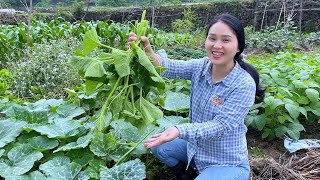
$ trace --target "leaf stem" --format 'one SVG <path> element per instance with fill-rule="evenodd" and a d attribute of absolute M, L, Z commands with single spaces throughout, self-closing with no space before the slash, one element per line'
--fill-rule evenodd
<path fill-rule="evenodd" d="M 109 102 L 113 94 L 119 85 L 119 83 L 122 78 L 120 77 L 119 77 L 116 82 L 106 101 L 103 106 L 101 110 L 101 112 L 98 119 L 97 126 L 98 130 L 101 131 L 103 130 L 105 125 L 105 121 L 104 116 L 106 112 L 106 110 L 109 104 Z"/>
<path fill-rule="evenodd" d="M 145 139 L 146 138 L 155 130 L 155 128 L 153 129 L 140 140 L 138 141 L 134 147 L 133 147 L 120 158 L 115 165 L 116 166 L 120 164 L 128 155 L 136 149 L 138 145 L 142 143 Z"/>

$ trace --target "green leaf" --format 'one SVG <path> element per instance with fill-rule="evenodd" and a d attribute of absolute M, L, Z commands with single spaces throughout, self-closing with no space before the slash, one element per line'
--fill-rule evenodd
<path fill-rule="evenodd" d="M 54 157 L 52 160 L 48 161 L 45 163 L 40 165 L 39 168 L 41 171 L 48 175 L 50 175 L 50 174 L 55 167 L 62 166 L 66 165 L 70 163 L 70 161 L 69 157 L 63 156 L 57 156 L 59 157 Z"/>
<path fill-rule="evenodd" d="M 299 131 L 291 130 L 289 129 L 287 132 L 290 137 L 295 140 L 299 140 L 300 136 L 300 132 Z"/>
<path fill-rule="evenodd" d="M 151 74 L 151 79 L 154 81 L 159 83 L 159 88 L 165 89 L 165 83 L 163 79 L 157 72 L 155 68 L 151 62 L 150 61 L 148 57 L 145 53 L 140 47 L 135 44 L 137 43 L 131 43 L 131 46 L 134 51 L 138 54 L 138 59 L 139 63 L 147 69 Z"/>
<path fill-rule="evenodd" d="M 34 130 L 42 134 L 42 135 L 46 135 L 50 138 L 66 138 L 77 135 L 80 132 L 76 129 L 82 126 L 81 125 L 80 122 L 73 120 L 67 120 L 61 119 L 63 120 L 58 119 L 56 120 L 55 120 L 53 124 L 47 125 L 42 125 L 33 127 Z"/>
<path fill-rule="evenodd" d="M 119 76 L 122 77 L 128 76 L 130 73 L 130 65 L 131 59 L 128 54 L 129 53 L 116 49 L 112 49 L 112 57 L 114 60 L 114 62 L 115 68 Z"/>
<path fill-rule="evenodd" d="M 301 88 L 308 88 L 308 87 L 305 83 L 300 80 L 296 80 L 292 81 L 292 82 L 296 88 L 300 89 Z"/>
<path fill-rule="evenodd" d="M 95 29 L 92 29 L 88 31 L 85 34 L 85 36 L 83 42 L 83 46 L 82 46 L 83 48 L 84 56 L 88 55 L 91 51 L 101 44 L 99 40 L 99 38 Z"/>
<path fill-rule="evenodd" d="M 104 66 L 104 62 L 96 58 L 89 57 L 85 57 L 75 56 L 71 58 L 71 64 L 78 70 L 80 75 L 86 78 L 100 78 L 108 75 L 107 71 L 106 71 Z"/>
<path fill-rule="evenodd" d="M 299 111 L 304 115 L 306 119 L 308 119 L 307 112 L 305 108 L 303 107 L 299 107 Z"/>
<path fill-rule="evenodd" d="M 314 89 L 309 88 L 305 90 L 305 92 L 307 96 L 310 100 L 311 102 L 315 102 L 319 101 L 319 91 L 318 91 Z"/>
<path fill-rule="evenodd" d="M 54 139 L 50 139 L 45 136 L 39 136 L 35 137 L 28 139 L 28 144 L 35 149 L 39 150 L 37 151 L 42 151 L 55 148 L 55 147 L 59 145 L 59 143 L 58 141 Z"/>
<path fill-rule="evenodd" d="M 93 134 L 91 133 L 89 133 L 86 135 L 78 138 L 76 142 L 72 142 L 58 148 L 57 150 L 53 151 L 53 153 L 55 153 L 61 151 L 70 151 L 72 149 L 78 149 L 87 147 L 93 137 Z"/>
<path fill-rule="evenodd" d="M 25 122 L 21 121 L 16 121 L 12 119 L 8 119 L 4 120 L 0 120 L 0 148 L 5 146 L 7 144 L 15 140 L 16 137 L 18 137 L 22 130 L 23 126 L 27 125 L 26 124 Z"/>
<path fill-rule="evenodd" d="M 294 105 L 290 104 L 285 104 L 285 108 L 286 108 L 290 115 L 293 119 L 297 119 L 300 113 L 300 109 L 299 106 Z"/>
<path fill-rule="evenodd" d="M 268 105 L 268 107 L 269 105 L 271 110 L 275 110 L 276 108 L 277 107 L 284 104 L 284 102 L 280 99 L 272 97 L 274 96 L 270 96 L 266 98 L 265 97 L 264 102 Z"/>
<path fill-rule="evenodd" d="M 157 120 L 157 122 L 161 128 L 166 129 L 173 126 L 181 124 L 188 122 L 188 119 L 185 118 L 180 116 L 165 116 L 162 118 Z"/>
<path fill-rule="evenodd" d="M 44 124 L 48 122 L 48 109 L 42 108 L 34 108 L 26 106 L 15 105 L 13 108 L 15 116 L 16 119 L 19 120 L 27 122 L 29 124 Z"/>
<path fill-rule="evenodd" d="M 179 112 L 188 111 L 188 110 L 190 107 L 190 96 L 179 92 L 176 92 L 168 91 L 163 105 L 163 108 L 169 111 Z"/>
<path fill-rule="evenodd" d="M 85 147 L 87 148 L 75 149 L 73 149 L 68 152 L 67 154 L 70 159 L 74 162 L 81 165 L 82 166 L 86 166 L 90 160 L 94 159 L 94 155 L 92 151 L 91 151 L 89 147 Z"/>
<path fill-rule="evenodd" d="M 125 121 L 121 119 L 120 120 L 116 120 L 111 123 L 111 125 L 114 129 L 110 131 L 114 134 L 114 137 L 120 142 L 138 142 L 140 139 L 140 135 L 137 128 L 130 123 Z"/>
<path fill-rule="evenodd" d="M 81 165 L 80 165 L 76 163 L 72 162 L 72 163 L 64 165 L 65 166 L 57 166 L 49 172 L 48 180 L 64 180 L 68 179 L 73 180 L 71 179 L 76 179 L 77 175 L 80 173 L 81 169 Z"/>
<path fill-rule="evenodd" d="M 91 142 L 90 146 L 89 146 L 91 151 L 97 156 L 108 156 L 113 153 L 116 149 L 117 145 L 117 141 L 111 132 L 107 134 L 105 134 L 98 132 L 98 134 L 94 136 L 94 137 Z"/>
<path fill-rule="evenodd" d="M 8 157 L 9 161 L 3 160 L 5 159 L 0 159 L 0 176 L 6 177 L 7 176 L 12 176 L 21 175 L 29 171 L 33 166 L 34 162 L 39 160 L 43 157 L 42 153 L 35 150 L 29 145 L 25 144 L 22 144 L 11 149 L 8 153 Z"/>
<path fill-rule="evenodd" d="M 90 161 L 89 160 L 89 165 L 85 170 L 90 177 L 95 179 L 99 179 L 100 175 L 100 171 L 104 170 L 105 166 L 105 162 L 103 160 L 99 159 L 100 160 L 94 159 Z"/>
<path fill-rule="evenodd" d="M 275 128 L 275 133 L 276 137 L 280 138 L 281 137 L 289 130 L 286 126 L 277 126 L 279 127 Z"/>
<path fill-rule="evenodd" d="M 152 123 L 154 121 L 163 117 L 163 112 L 157 107 L 148 101 L 146 100 L 141 96 L 140 96 L 139 100 L 137 100 L 135 104 L 137 109 L 141 112 L 143 118 L 146 123 L 147 124 Z"/>
<path fill-rule="evenodd" d="M 86 95 L 89 96 L 94 92 L 97 86 L 98 86 L 100 82 L 96 81 L 92 81 L 88 79 L 87 79 L 85 83 L 85 87 Z"/>
<path fill-rule="evenodd" d="M 146 178 L 146 172 L 144 163 L 143 163 L 138 159 L 134 159 L 136 160 L 132 160 L 125 163 L 123 163 L 118 166 L 112 167 L 111 169 L 107 169 L 101 172 L 100 175 L 100 179 L 103 180 L 141 180 Z"/>
<path fill-rule="evenodd" d="M 27 175 L 13 176 L 9 176 L 5 178 L 8 180 L 44 180 L 48 179 L 40 172 L 38 171 L 34 171 L 32 172 Z"/>
<path fill-rule="evenodd" d="M 258 130 L 261 131 L 265 126 L 267 117 L 266 116 L 262 114 L 263 115 L 258 115 L 254 117 L 254 122 Z"/>
<path fill-rule="evenodd" d="M 70 120 L 74 118 L 75 117 L 82 115 L 82 114 L 86 112 L 85 111 L 84 109 L 78 106 L 71 104 L 64 104 L 60 106 L 59 107 L 57 110 L 57 114 L 58 114 L 62 117 L 68 119 L 66 120 Z"/>
<path fill-rule="evenodd" d="M 305 104 L 303 105 L 309 104 L 309 99 L 305 96 L 300 96 L 297 100 L 298 103 L 301 104 Z"/>
<path fill-rule="evenodd" d="M 263 138 L 261 139 L 264 139 L 271 135 L 272 135 L 272 130 L 268 128 L 266 129 L 264 129 L 264 130 L 261 137 Z"/>

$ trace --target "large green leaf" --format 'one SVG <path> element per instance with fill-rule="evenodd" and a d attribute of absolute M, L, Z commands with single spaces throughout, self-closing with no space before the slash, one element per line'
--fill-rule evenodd
<path fill-rule="evenodd" d="M 83 108 L 82 108 L 78 106 L 71 104 L 66 104 L 59 106 L 59 108 L 57 109 L 57 113 L 62 117 L 66 118 L 67 120 L 71 120 L 71 119 L 80 115 L 86 112 L 85 111 Z"/>
<path fill-rule="evenodd" d="M 76 142 L 72 142 L 58 148 L 57 150 L 53 151 L 53 153 L 61 151 L 68 151 L 72 149 L 76 149 L 85 148 L 90 142 L 93 137 L 93 134 L 91 133 L 89 133 L 86 135 L 78 138 Z"/>
<path fill-rule="evenodd" d="M 149 71 L 151 75 L 151 79 L 156 82 L 158 83 L 158 87 L 164 89 L 165 87 L 165 83 L 163 79 L 157 72 L 155 68 L 151 62 L 148 57 L 142 49 L 133 42 L 132 44 L 131 42 L 131 47 L 132 47 L 135 52 L 136 50 L 137 56 L 138 54 L 138 59 L 139 63 L 143 66 Z"/>
<path fill-rule="evenodd" d="M 305 89 L 303 88 L 308 88 L 308 86 L 306 85 L 307 84 L 300 80 L 295 80 L 293 81 L 292 82 L 296 88 L 301 89 L 299 88 Z"/>
<path fill-rule="evenodd" d="M 71 58 L 71 63 L 80 73 L 80 75 L 85 77 L 86 78 L 92 77 L 95 78 L 99 78 L 103 77 L 108 74 L 104 67 L 104 62 L 96 58 L 89 57 L 85 57 L 75 56 Z"/>
<path fill-rule="evenodd" d="M 26 106 L 14 105 L 13 108 L 15 116 L 16 119 L 19 120 L 27 122 L 29 124 L 44 124 L 48 122 L 48 109 L 40 107 L 41 108 L 34 108 Z"/>
<path fill-rule="evenodd" d="M 117 72 L 120 77 L 128 76 L 130 73 L 130 65 L 131 59 L 128 54 L 129 53 L 116 49 L 112 49 L 112 56 L 114 60 L 114 62 L 115 68 Z"/>
<path fill-rule="evenodd" d="M 20 121 L 16 121 L 12 119 L 7 119 L 5 120 L 0 120 L 0 148 L 5 146 L 7 144 L 15 140 L 16 137 L 18 137 L 22 130 L 22 127 L 26 125 L 26 122 Z"/>
<path fill-rule="evenodd" d="M 120 142 L 138 142 L 140 139 L 140 135 L 137 128 L 130 123 L 125 121 L 121 119 L 122 120 L 117 120 L 112 122 L 111 125 L 114 129 L 112 130 L 112 134 L 113 132 L 115 138 Z"/>
<path fill-rule="evenodd" d="M 284 102 L 280 99 L 272 97 L 274 96 L 270 96 L 266 98 L 265 97 L 264 101 L 269 107 L 270 105 L 271 110 L 275 110 L 275 108 L 279 106 L 284 104 Z"/>
<path fill-rule="evenodd" d="M 11 149 L 8 153 L 8 160 L 4 159 L 0 159 L 0 176 L 6 177 L 7 176 L 12 176 L 21 175 L 29 171 L 33 166 L 34 162 L 39 160 L 43 157 L 42 153 L 35 150 L 29 145 L 25 144 L 21 144 Z"/>
<path fill-rule="evenodd" d="M 166 97 L 163 104 L 162 102 L 161 104 L 164 109 L 171 111 L 177 112 L 186 111 L 190 108 L 190 96 L 179 92 L 176 92 L 168 91 Z"/>
<path fill-rule="evenodd" d="M 129 161 L 125 163 L 123 163 L 110 169 L 107 169 L 101 172 L 100 175 L 100 179 L 103 180 L 141 180 L 146 178 L 146 172 L 144 163 L 143 163 L 138 159 L 134 159 L 136 160 Z"/>
<path fill-rule="evenodd" d="M 37 171 L 34 171 L 32 172 L 27 175 L 14 176 L 10 176 L 6 177 L 6 180 L 47 180 L 47 179 L 41 172 Z"/>
<path fill-rule="evenodd" d="M 81 125 L 80 122 L 73 120 L 56 119 L 53 124 L 44 125 L 36 126 L 33 127 L 34 130 L 42 134 L 42 135 L 46 135 L 50 138 L 66 138 L 77 135 L 80 132 L 76 129 L 82 126 Z"/>
<path fill-rule="evenodd" d="M 44 136 L 39 136 L 35 137 L 28 139 L 28 144 L 39 151 L 43 151 L 45 150 L 52 149 L 59 145 L 59 142 L 55 139 L 49 139 L 48 137 Z"/>
<path fill-rule="evenodd" d="M 99 156 L 108 156 L 113 153 L 116 149 L 117 145 L 117 141 L 111 132 L 107 134 L 104 134 L 99 132 L 99 134 L 95 135 L 91 142 L 90 146 L 89 146 L 91 151 L 96 155 Z"/>
<path fill-rule="evenodd" d="M 305 92 L 307 96 L 310 100 L 311 102 L 315 102 L 319 101 L 319 91 L 318 91 L 315 89 L 314 89 L 309 88 L 305 90 Z"/>
<path fill-rule="evenodd" d="M 161 127 L 165 129 L 166 129 L 173 126 L 188 122 L 188 119 L 185 118 L 180 116 L 164 116 L 164 117 L 158 120 L 157 121 L 157 122 L 159 125 Z"/>
<path fill-rule="evenodd" d="M 104 169 L 105 165 L 105 162 L 104 161 L 100 159 L 98 160 L 99 159 L 96 159 L 89 161 L 89 165 L 85 170 L 90 177 L 95 179 L 99 179 L 100 175 L 100 171 Z"/>
<path fill-rule="evenodd" d="M 76 163 L 72 162 L 72 163 L 67 164 L 63 166 L 57 166 L 48 173 L 50 173 L 47 179 L 50 180 L 71 180 L 76 179 L 77 175 L 80 173 L 81 169 L 81 165 L 80 165 Z"/>
<path fill-rule="evenodd" d="M 137 100 L 135 104 L 137 109 L 141 112 L 143 118 L 146 123 L 147 124 L 152 123 L 154 121 L 159 119 L 163 117 L 163 112 L 157 107 L 145 99 L 141 96 L 140 96 L 139 100 Z"/>
<path fill-rule="evenodd" d="M 55 157 L 51 160 L 45 163 L 40 165 L 39 168 L 41 171 L 48 175 L 50 175 L 50 174 L 55 167 L 62 166 L 69 164 L 71 162 L 69 157 L 63 156 L 57 156 L 59 157 Z"/>
<path fill-rule="evenodd" d="M 254 116 L 254 122 L 258 130 L 260 131 L 264 128 L 266 124 L 267 118 L 264 114 L 262 114 L 260 115 Z"/>
<path fill-rule="evenodd" d="M 101 44 L 99 40 L 99 38 L 95 29 L 92 29 L 88 31 L 85 34 L 85 36 L 83 42 L 83 51 L 85 56 L 87 55 L 94 49 Z"/>
<path fill-rule="evenodd" d="M 290 115 L 293 119 L 297 119 L 300 113 L 300 109 L 299 106 L 298 106 L 291 104 L 286 104 L 285 107 L 289 113 Z"/>
<path fill-rule="evenodd" d="M 94 159 L 94 155 L 92 151 L 91 151 L 89 147 L 85 147 L 87 148 L 75 149 L 73 149 L 68 152 L 67 154 L 70 159 L 74 162 L 83 166 L 87 165 L 90 160 Z M 57 154 L 59 154 L 58 152 Z"/>

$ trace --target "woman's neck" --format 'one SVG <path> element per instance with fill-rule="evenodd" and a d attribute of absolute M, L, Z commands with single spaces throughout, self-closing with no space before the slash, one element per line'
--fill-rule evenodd
<path fill-rule="evenodd" d="M 212 82 L 215 83 L 222 81 L 232 70 L 235 65 L 235 62 L 231 63 L 230 63 L 226 65 L 220 66 L 214 65 L 213 63 L 212 68 L 211 74 L 212 76 Z"/>

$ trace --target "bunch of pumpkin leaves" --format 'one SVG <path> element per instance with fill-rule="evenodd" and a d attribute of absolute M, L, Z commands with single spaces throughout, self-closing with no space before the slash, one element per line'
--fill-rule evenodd
<path fill-rule="evenodd" d="M 89 96 L 98 88 L 105 85 L 110 88 L 107 91 L 107 98 L 99 114 L 95 117 L 97 122 L 96 130 L 101 132 L 105 131 L 109 124 L 104 117 L 109 113 L 111 113 L 113 117 L 123 118 L 129 121 L 141 130 L 142 130 L 149 124 L 155 120 L 160 119 L 163 115 L 162 111 L 151 102 L 145 99 L 148 93 L 157 93 L 160 91 L 165 89 L 165 82 L 158 72 L 161 71 L 161 66 L 157 71 L 143 50 L 139 46 L 140 41 L 131 43 L 131 48 L 125 51 L 105 45 L 101 43 L 95 29 L 90 29 L 85 35 L 83 43 L 83 51 L 77 51 L 78 56 L 73 57 L 71 61 L 72 65 L 79 71 L 80 75 L 85 78 L 85 91 L 87 96 Z M 148 20 L 144 20 L 145 11 L 142 16 L 141 23 L 136 23 L 137 34 L 137 38 L 141 37 L 146 32 L 148 24 Z M 92 57 L 86 56 L 99 46 L 111 50 L 110 54 L 103 52 L 97 57 Z"/>
<path fill-rule="evenodd" d="M 103 88 L 106 99 L 101 108 L 91 114 L 87 113 L 85 108 L 67 102 L 63 100 L 47 100 L 43 99 L 33 103 L 16 104 L 6 99 L 0 101 L 0 176 L 9 179 L 109 179 L 113 180 L 122 179 L 144 179 L 146 175 L 146 167 L 139 157 L 147 152 L 142 143 L 152 133 L 156 133 L 169 126 L 185 121 L 183 117 L 163 117 L 162 111 L 155 105 L 159 99 L 153 97 L 165 88 L 165 82 L 159 75 L 160 69 L 156 70 L 137 42 L 131 43 L 131 49 L 125 51 L 101 44 L 95 30 L 91 29 L 86 33 L 83 43 L 83 50 L 78 50 L 77 55 L 72 59 L 72 63 L 85 79 L 85 90 L 86 96 L 94 96 L 97 90 Z M 136 23 L 137 34 L 140 38 L 146 30 L 148 23 L 144 18 L 144 12 L 140 23 Z M 102 53 L 97 57 L 88 57 L 89 53 L 98 46 L 108 48 L 111 53 Z"/>

